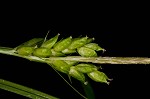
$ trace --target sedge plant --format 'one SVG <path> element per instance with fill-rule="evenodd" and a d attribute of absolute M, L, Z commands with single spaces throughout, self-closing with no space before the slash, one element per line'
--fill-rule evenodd
<path fill-rule="evenodd" d="M 112 79 L 109 78 L 105 73 L 101 71 L 101 67 L 96 64 L 148 64 L 150 63 L 150 59 L 149 58 L 129 57 L 102 57 L 97 54 L 97 51 L 102 51 L 104 53 L 105 49 L 101 47 L 96 43 L 94 43 L 94 38 L 90 38 L 86 36 L 84 37 L 72 38 L 72 36 L 63 39 L 59 39 L 59 34 L 57 34 L 57 35 L 49 39 L 46 38 L 48 37 L 42 38 L 34 38 L 22 44 L 21 44 L 14 48 L 2 47 L 0 47 L 0 53 L 3 54 L 11 55 L 27 59 L 32 61 L 45 63 L 52 67 L 68 85 L 82 97 L 85 99 L 95 99 L 93 90 L 86 78 L 87 77 L 96 82 L 109 84 Z M 58 98 L 36 90 L 26 87 L 22 85 L 16 84 L 12 82 L 4 80 L 5 79 L 0 79 L 0 88 L 5 90 L 19 94 L 33 99 L 58 99 Z M 82 85 L 85 91 L 86 96 L 82 94 L 72 86 L 71 81 L 72 78 L 78 80 Z M 69 78 L 70 81 L 67 81 L 60 73 L 60 72 L 66 74 Z M 71 56 L 75 54 L 78 56 Z"/>

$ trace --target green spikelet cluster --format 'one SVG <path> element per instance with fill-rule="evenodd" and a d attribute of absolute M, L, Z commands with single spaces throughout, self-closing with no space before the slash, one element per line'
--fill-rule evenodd
<path fill-rule="evenodd" d="M 29 56 L 35 56 L 40 58 L 59 57 L 64 57 L 71 54 L 76 53 L 83 57 L 96 57 L 98 56 L 96 52 L 99 51 L 105 51 L 105 49 L 101 48 L 98 44 L 91 42 L 95 39 L 93 38 L 84 37 L 74 38 L 74 40 L 71 36 L 64 39 L 58 40 L 60 34 L 57 34 L 57 35 L 45 41 L 44 40 L 44 39 L 39 38 L 35 38 L 28 41 L 16 47 L 16 52 L 21 55 Z M 87 63 L 80 63 L 76 61 L 72 61 L 56 60 L 51 60 L 51 66 L 58 71 L 66 74 L 80 81 L 85 84 L 86 84 L 86 82 L 85 75 L 86 75 L 92 79 L 93 81 L 105 83 L 109 84 L 110 79 L 104 74 L 106 73 L 101 72 L 98 67 L 93 64 Z"/>

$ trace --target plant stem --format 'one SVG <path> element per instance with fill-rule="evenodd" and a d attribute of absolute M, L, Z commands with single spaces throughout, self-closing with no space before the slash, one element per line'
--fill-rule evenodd
<path fill-rule="evenodd" d="M 32 61 L 42 62 L 45 63 L 51 63 L 51 60 L 68 60 L 73 61 L 84 62 L 88 62 L 102 64 L 150 64 L 150 58 L 146 57 L 87 57 L 75 56 L 59 57 L 42 58 L 41 58 L 33 56 L 23 56 L 16 54 L 14 49 L 12 48 L 4 47 L 0 47 L 0 53 L 3 54 L 11 55 L 24 58 L 28 59 Z"/>
<path fill-rule="evenodd" d="M 84 90 L 85 94 L 88 99 L 95 99 L 95 97 L 93 89 L 89 81 L 88 80 L 87 78 L 88 84 L 86 85 L 82 83 L 81 83 Z"/>
<path fill-rule="evenodd" d="M 12 82 L 1 79 L 0 80 L 0 88 L 8 91 L 13 92 L 20 95 L 25 96 L 29 98 L 36 99 L 59 99 L 55 97 L 44 93 L 30 88 L 17 84 L 13 83 Z"/>
<path fill-rule="evenodd" d="M 74 56 L 68 56 L 66 57 L 51 57 L 47 59 L 45 57 L 45 60 L 68 60 L 73 61 L 84 62 L 88 62 L 102 64 L 150 64 L 150 58 L 144 57 L 88 57 Z"/>

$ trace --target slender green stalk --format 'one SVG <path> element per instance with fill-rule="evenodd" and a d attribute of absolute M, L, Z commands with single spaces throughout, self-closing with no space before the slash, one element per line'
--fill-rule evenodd
<path fill-rule="evenodd" d="M 88 84 L 86 85 L 82 83 L 81 83 L 84 90 L 85 94 L 88 99 L 95 99 L 95 95 L 92 87 L 89 81 L 88 80 L 87 78 Z"/>
<path fill-rule="evenodd" d="M 29 98 L 36 99 L 60 99 L 55 97 L 44 93 L 30 88 L 17 84 L 13 83 L 12 82 L 1 79 L 0 80 L 0 88 L 8 91 L 13 92 L 20 95 L 25 96 Z"/>
<path fill-rule="evenodd" d="M 14 49 L 6 47 L 0 47 L 0 53 L 3 54 L 11 55 L 20 57 L 28 59 L 32 61 L 34 61 L 46 63 L 51 63 L 51 60 L 68 60 L 73 61 L 84 62 L 88 62 L 102 64 L 150 64 L 150 58 L 146 57 L 87 57 L 75 56 L 59 57 L 42 58 L 41 58 L 33 56 L 24 56 L 16 54 Z"/>

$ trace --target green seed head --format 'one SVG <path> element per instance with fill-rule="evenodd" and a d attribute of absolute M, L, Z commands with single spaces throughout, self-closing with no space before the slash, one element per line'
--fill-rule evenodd
<path fill-rule="evenodd" d="M 34 47 L 27 47 L 23 46 L 25 47 L 21 47 L 17 49 L 17 53 L 20 55 L 22 55 L 27 56 L 32 54 L 34 50 Z"/>
<path fill-rule="evenodd" d="M 45 47 L 46 48 L 51 49 L 57 41 L 60 34 L 57 34 L 56 36 L 44 42 L 41 46 L 41 47 Z"/>
<path fill-rule="evenodd" d="M 105 51 L 105 49 L 101 48 L 98 44 L 94 43 L 90 43 L 94 40 L 94 38 L 82 37 L 80 37 L 72 39 L 72 37 L 71 36 L 65 39 L 63 39 L 58 42 L 57 41 L 60 34 L 57 34 L 56 36 L 46 41 L 45 42 L 43 38 L 34 38 L 22 44 L 15 48 L 15 51 L 20 55 L 26 55 L 24 56 L 32 55 L 45 59 L 45 61 L 55 69 L 60 72 L 67 74 L 70 77 L 72 77 L 80 81 L 85 84 L 87 84 L 87 82 L 85 80 L 85 75 L 83 74 L 86 74 L 93 80 L 97 82 L 100 82 L 109 84 L 111 82 L 107 82 L 113 80 L 111 79 L 110 79 L 105 75 L 106 74 L 97 70 L 100 68 L 102 67 L 96 67 L 95 65 L 91 64 L 82 63 L 78 64 L 80 62 L 76 61 L 60 60 L 50 60 L 47 58 L 52 56 L 57 57 L 66 56 L 66 54 L 70 54 L 78 52 L 78 54 L 82 56 L 83 57 L 97 57 L 97 55 L 96 51 Z"/>
<path fill-rule="evenodd" d="M 82 48 L 78 48 L 77 50 L 80 55 L 84 57 L 96 57 L 97 55 L 97 53 L 93 50 L 89 48 L 85 47 L 80 47 Z"/>
<path fill-rule="evenodd" d="M 67 38 L 59 41 L 59 42 L 55 44 L 53 48 L 54 50 L 60 52 L 58 51 L 63 51 L 65 49 L 71 44 L 72 38 L 71 36 Z"/>
<path fill-rule="evenodd" d="M 50 57 L 52 53 L 51 50 L 46 48 L 40 47 L 41 48 L 36 48 L 33 53 L 34 56 L 41 57 L 43 58 Z"/>
<path fill-rule="evenodd" d="M 95 65 L 91 64 L 88 64 L 83 63 L 76 65 L 75 68 L 77 70 L 80 72 L 85 73 L 89 73 L 97 70 L 97 67 Z"/>
<path fill-rule="evenodd" d="M 69 75 L 74 78 L 82 82 L 83 83 L 85 83 L 85 78 L 84 74 L 76 70 L 74 66 L 73 66 L 71 67 L 70 68 Z"/>

